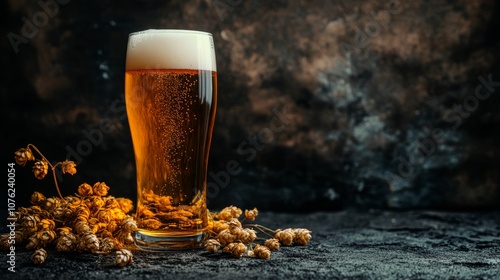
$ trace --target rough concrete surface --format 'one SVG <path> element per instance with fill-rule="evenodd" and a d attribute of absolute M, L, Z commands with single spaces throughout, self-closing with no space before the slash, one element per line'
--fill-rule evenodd
<path fill-rule="evenodd" d="M 0 274 L 2 279 L 197 279 L 418 279 L 498 279 L 500 275 L 500 216 L 498 212 L 478 213 L 451 213 L 427 211 L 392 212 L 378 211 L 344 211 L 340 212 L 321 212 L 306 214 L 262 213 L 257 220 L 261 224 L 274 228 L 305 227 L 313 230 L 313 239 L 309 245 L 298 247 L 283 247 L 272 255 L 270 260 L 253 259 L 248 257 L 237 259 L 220 254 L 209 254 L 202 251 L 175 253 L 162 253 L 134 252 L 134 264 L 124 268 L 113 266 L 114 255 L 98 256 L 87 254 L 60 254 L 52 250 L 48 250 L 49 255 L 44 265 L 35 266 L 29 261 L 30 252 L 18 250 L 16 254 L 16 273 L 9 273 L 3 260 Z"/>

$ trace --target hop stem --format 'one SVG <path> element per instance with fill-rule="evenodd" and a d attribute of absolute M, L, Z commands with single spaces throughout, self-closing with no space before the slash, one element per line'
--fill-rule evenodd
<path fill-rule="evenodd" d="M 61 193 L 59 188 L 57 179 L 56 174 L 56 170 L 55 168 L 59 165 L 63 163 L 59 162 L 53 166 L 50 162 L 40 151 L 36 146 L 30 143 L 30 144 L 27 145 L 28 148 L 31 148 L 37 152 L 47 163 L 50 167 L 52 172 L 55 186 L 59 196 L 62 200 L 63 197 Z"/>

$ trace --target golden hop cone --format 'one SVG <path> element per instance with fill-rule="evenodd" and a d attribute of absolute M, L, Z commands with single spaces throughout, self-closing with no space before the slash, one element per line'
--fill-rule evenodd
<path fill-rule="evenodd" d="M 77 190 L 78 195 L 83 196 L 81 197 L 91 196 L 93 193 L 93 187 L 86 183 L 84 183 L 80 185 Z"/>
<path fill-rule="evenodd" d="M 28 234 L 31 233 L 33 233 L 37 231 L 39 222 L 40 222 L 40 217 L 39 219 L 38 215 L 26 215 L 28 216 L 23 216 L 21 220 L 21 230 Z"/>
<path fill-rule="evenodd" d="M 279 250 L 280 246 L 280 244 L 279 240 L 275 238 L 271 238 L 271 239 L 266 240 L 264 244 L 267 247 L 271 250 Z"/>
<path fill-rule="evenodd" d="M 105 254 L 109 254 L 116 246 L 116 243 L 114 238 L 110 237 L 105 237 L 107 238 L 102 239 L 100 243 L 100 246 L 99 251 Z"/>
<path fill-rule="evenodd" d="M 78 244 L 79 249 L 84 249 L 81 251 L 86 251 L 97 252 L 99 249 L 99 240 L 95 234 L 91 233 L 87 233 L 80 236 L 80 243 L 84 243 L 82 244 Z"/>
<path fill-rule="evenodd" d="M 254 247 L 252 255 L 249 251 L 249 255 L 251 256 L 254 256 L 258 258 L 265 259 L 269 259 L 271 254 L 271 252 L 269 248 L 258 244 Z"/>
<path fill-rule="evenodd" d="M 35 205 L 37 205 L 41 203 L 46 199 L 44 195 L 40 193 L 35 191 L 31 196 L 30 202 Z"/>
<path fill-rule="evenodd" d="M 93 187 L 93 191 L 94 195 L 102 196 L 106 196 L 109 189 L 109 187 L 103 182 L 96 182 Z"/>
<path fill-rule="evenodd" d="M 69 252 L 73 251 L 76 246 L 77 242 L 76 237 L 74 234 L 70 233 L 65 233 L 64 235 L 60 235 L 57 240 L 56 245 L 56 250 L 59 252 Z"/>
<path fill-rule="evenodd" d="M 206 241 L 205 247 L 206 251 L 213 253 L 219 252 L 221 245 L 217 240 L 213 239 L 210 239 Z"/>
<path fill-rule="evenodd" d="M 64 174 L 69 173 L 67 174 L 73 175 L 77 172 L 76 168 L 76 164 L 72 161 L 66 160 L 61 164 L 62 173 Z"/>
<path fill-rule="evenodd" d="M 137 230 L 137 226 L 136 222 L 132 217 L 128 217 L 121 221 L 120 226 L 121 230 L 122 230 L 125 232 L 130 233 L 136 230 Z"/>
<path fill-rule="evenodd" d="M 117 198 L 116 200 L 119 204 L 120 205 L 120 209 L 125 213 L 126 213 L 130 212 L 133 208 L 133 204 L 132 200 L 125 198 Z"/>
<path fill-rule="evenodd" d="M 277 229 L 279 230 L 276 230 L 274 238 L 278 239 L 282 245 L 289 246 L 291 246 L 293 242 L 294 238 L 294 231 L 291 229 L 287 229 L 283 230 Z"/>
<path fill-rule="evenodd" d="M 11 245 L 10 243 L 9 245 L 9 235 L 8 233 L 6 234 L 2 234 L 0 237 L 0 250 L 3 251 L 8 251 L 10 249 Z"/>
<path fill-rule="evenodd" d="M 26 249 L 32 250 L 33 249 L 37 249 L 45 246 L 50 243 L 55 239 L 56 235 L 55 231 L 49 230 L 41 230 L 36 232 L 36 233 L 29 237 L 28 242 L 26 246 Z"/>
<path fill-rule="evenodd" d="M 61 202 L 60 198 L 52 197 L 42 201 L 44 202 L 40 205 L 43 209 L 48 211 L 51 212 L 55 209 L 60 206 Z"/>
<path fill-rule="evenodd" d="M 243 254 L 247 251 L 247 246 L 242 243 L 238 243 L 230 243 L 226 245 L 223 249 L 224 254 L 225 253 L 228 253 L 236 257 L 241 258 Z"/>
<path fill-rule="evenodd" d="M 35 159 L 35 158 L 32 152 L 29 148 L 22 148 L 20 149 L 14 153 L 15 155 L 14 157 L 17 164 L 23 166 L 25 165 L 27 161 L 34 161 Z"/>
<path fill-rule="evenodd" d="M 241 209 L 234 206 L 230 206 L 221 210 L 216 216 L 217 219 L 222 220 L 229 221 L 233 218 L 240 218 L 238 217 L 242 214 L 242 210 Z"/>
<path fill-rule="evenodd" d="M 235 236 L 231 233 L 229 229 L 226 229 L 222 231 L 217 235 L 217 238 L 222 245 L 225 245 L 233 242 L 236 240 L 236 236 Z"/>
<path fill-rule="evenodd" d="M 129 265 L 133 262 L 133 257 L 131 251 L 130 251 L 126 249 L 120 249 L 116 251 L 115 259 L 115 263 L 117 266 L 124 267 L 124 266 Z"/>
<path fill-rule="evenodd" d="M 229 229 L 229 225 L 226 221 L 222 220 L 217 220 L 219 221 L 215 221 L 213 224 L 212 230 L 217 234 L 221 232 L 222 230 Z"/>
<path fill-rule="evenodd" d="M 48 162 L 42 159 L 43 160 L 40 160 L 36 161 L 32 169 L 35 177 L 40 180 L 44 178 L 48 173 L 48 169 L 49 167 Z"/>
<path fill-rule="evenodd" d="M 47 252 L 42 248 L 35 250 L 31 257 L 32 260 L 34 264 L 43 264 L 45 261 L 47 256 Z"/>
<path fill-rule="evenodd" d="M 251 210 L 245 210 L 245 218 L 249 220 L 255 220 L 256 216 L 257 218 L 258 212 L 257 208 L 255 208 Z"/>
<path fill-rule="evenodd" d="M 313 233 L 309 230 L 302 228 L 295 228 L 297 229 L 293 229 L 294 233 L 294 238 L 293 240 L 295 244 L 300 245 L 307 245 L 311 239 L 312 238 L 311 233 Z"/>
<path fill-rule="evenodd" d="M 38 226 L 40 230 L 54 230 L 55 226 L 55 222 L 53 220 L 47 219 L 43 219 L 39 222 Z"/>
<path fill-rule="evenodd" d="M 105 207 L 109 209 L 117 208 L 121 207 L 120 206 L 118 202 L 115 198 L 111 196 L 107 196 L 105 199 Z"/>
<path fill-rule="evenodd" d="M 250 243 L 254 241 L 257 237 L 257 234 L 255 230 L 247 228 L 245 228 L 242 232 L 240 236 L 238 236 L 238 240 L 239 238 L 241 242 L 246 243 Z"/>

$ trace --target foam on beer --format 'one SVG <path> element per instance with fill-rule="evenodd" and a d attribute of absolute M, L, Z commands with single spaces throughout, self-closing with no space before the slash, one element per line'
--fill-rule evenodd
<path fill-rule="evenodd" d="M 195 31 L 179 30 L 152 30 L 154 29 L 133 33 L 129 37 L 126 61 L 126 70 L 159 69 L 195 69 L 216 71 L 215 55 L 212 36 L 208 33 Z"/>

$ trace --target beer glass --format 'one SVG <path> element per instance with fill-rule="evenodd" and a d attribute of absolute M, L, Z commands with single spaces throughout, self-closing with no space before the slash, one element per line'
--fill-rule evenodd
<path fill-rule="evenodd" d="M 126 107 L 135 157 L 137 180 L 137 200 L 136 219 L 138 227 L 134 237 L 136 245 L 141 249 L 154 251 L 186 249 L 201 247 L 206 233 L 207 223 L 206 190 L 207 168 L 209 152 L 216 108 L 217 92 L 217 83 L 215 54 L 212 34 L 203 32 L 186 30 L 147 30 L 129 34 L 126 59 L 125 84 Z"/>

